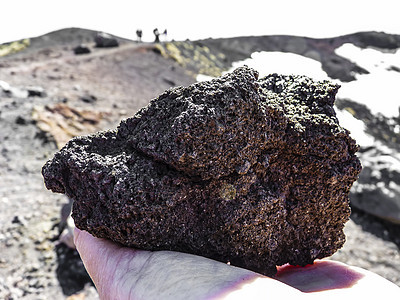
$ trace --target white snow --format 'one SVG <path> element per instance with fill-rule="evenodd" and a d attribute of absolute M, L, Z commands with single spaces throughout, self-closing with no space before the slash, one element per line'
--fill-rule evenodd
<path fill-rule="evenodd" d="M 226 73 L 228 73 L 241 66 L 246 65 L 258 71 L 261 78 L 262 77 L 274 73 L 289 75 L 293 74 L 296 75 L 306 75 L 317 80 L 331 80 L 323 70 L 322 71 L 321 65 L 318 61 L 299 55 L 291 53 L 273 52 L 256 52 L 252 53 L 251 57 L 242 61 L 238 61 L 233 63 L 231 68 Z M 197 77 L 197 81 L 205 81 L 214 78 L 206 75 L 200 74 Z"/>
<path fill-rule="evenodd" d="M 387 70 L 393 66 L 400 68 L 400 49 L 393 53 L 387 52 L 385 53 L 375 49 L 368 48 L 362 49 L 352 44 L 345 44 L 334 51 L 339 55 L 352 61 L 370 72 L 370 74 L 355 74 L 357 80 L 347 83 L 343 83 L 338 93 L 338 97 L 343 98 L 348 98 L 354 101 L 365 104 L 371 111 L 374 114 L 380 113 L 388 117 L 395 117 L 399 115 L 400 97 L 399 89 L 400 83 L 400 72 Z"/>
<path fill-rule="evenodd" d="M 340 125 L 350 131 L 351 137 L 356 140 L 358 144 L 362 146 L 367 147 L 375 145 L 375 139 L 365 131 L 365 123 L 360 120 L 354 118 L 352 114 L 345 110 L 336 109 L 336 114 Z"/>
<path fill-rule="evenodd" d="M 247 65 L 255 69 L 260 73 L 260 77 L 275 73 L 289 75 L 293 74 L 298 75 L 306 75 L 317 80 L 326 80 L 330 79 L 321 67 L 321 63 L 317 61 L 297 54 L 277 52 L 254 52 L 249 59 L 233 63 L 232 68 L 228 71 L 230 72 L 240 66 Z"/>
<path fill-rule="evenodd" d="M 400 69 L 400 50 L 389 52 L 382 52 L 378 50 L 369 48 L 362 49 L 352 44 L 345 44 L 336 50 L 337 54 L 347 58 L 370 72 L 370 74 L 355 74 L 357 80 L 350 82 L 342 82 L 329 78 L 326 73 L 322 70 L 321 65 L 318 61 L 295 54 L 278 52 L 254 52 L 249 59 L 233 63 L 231 70 L 243 65 L 247 65 L 259 71 L 261 77 L 272 73 L 287 74 L 297 74 L 306 75 L 317 80 L 330 80 L 341 84 L 337 97 L 340 98 L 348 98 L 354 101 L 365 104 L 369 108 L 373 114 L 381 113 L 387 117 L 394 117 L 399 115 L 400 99 L 400 94 L 399 90 L 400 82 L 400 72 L 389 70 L 393 66 Z"/>
<path fill-rule="evenodd" d="M 400 103 L 400 73 L 395 71 L 390 71 L 387 69 L 393 66 L 400 68 L 400 51 L 383 53 L 381 51 L 373 49 L 361 49 L 351 44 L 345 44 L 336 50 L 337 54 L 347 58 L 362 67 L 368 70 L 371 74 L 361 75 L 356 75 L 357 80 L 347 83 L 329 78 L 326 73 L 322 70 L 321 65 L 318 61 L 295 54 L 278 52 L 254 52 L 249 59 L 233 63 L 232 68 L 228 71 L 230 72 L 242 65 L 247 65 L 259 71 L 261 77 L 273 73 L 306 75 L 317 80 L 328 80 L 341 84 L 337 97 L 340 98 L 346 98 L 364 104 L 370 109 L 373 114 L 380 113 L 388 117 L 398 116 Z M 352 136 L 360 145 L 366 147 L 378 144 L 376 140 L 365 132 L 365 126 L 363 122 L 354 118 L 348 111 L 341 111 L 337 109 L 337 116 L 341 125 L 350 131 Z M 200 81 L 212 79 L 212 77 L 199 74 L 198 79 Z M 400 131 L 400 126 L 395 128 Z"/>
<path fill-rule="evenodd" d="M 206 75 L 202 74 L 198 74 L 196 78 L 197 82 L 208 81 L 213 79 L 216 78 L 208 75 Z"/>

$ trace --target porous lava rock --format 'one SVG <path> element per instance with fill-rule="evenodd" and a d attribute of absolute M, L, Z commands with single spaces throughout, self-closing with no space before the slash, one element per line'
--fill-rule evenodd
<path fill-rule="evenodd" d="M 276 273 L 276 264 L 304 265 L 312 263 L 315 259 L 329 256 L 342 246 L 345 240 L 343 228 L 350 215 L 348 194 L 362 167 L 355 154 L 358 147 L 347 131 L 338 124 L 333 105 L 338 86 L 327 81 L 316 82 L 306 76 L 285 76 L 274 74 L 258 80 L 258 72 L 242 66 L 231 73 L 210 81 L 167 90 L 134 116 L 121 122 L 117 129 L 74 138 L 49 161 L 45 164 L 42 171 L 47 188 L 55 192 L 64 193 L 74 200 L 73 215 L 76 226 L 98 237 L 106 238 L 130 247 L 148 250 L 170 250 L 196 254 L 269 275 Z"/>

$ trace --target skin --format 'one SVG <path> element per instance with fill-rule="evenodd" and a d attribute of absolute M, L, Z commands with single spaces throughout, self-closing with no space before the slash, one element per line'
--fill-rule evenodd
<path fill-rule="evenodd" d="M 239 268 L 202 257 L 183 253 L 168 251 L 160 251 L 154 252 L 138 250 L 124 247 L 107 240 L 96 238 L 84 231 L 75 228 L 74 241 L 86 268 L 96 286 L 101 299 L 270 299 L 293 296 L 297 299 L 378 299 L 383 296 L 389 299 L 400 299 L 400 287 L 373 273 L 360 268 L 348 266 L 342 263 L 331 261 L 317 261 L 312 265 L 301 267 L 284 266 L 278 268 L 278 272 L 275 278 L 270 278 L 245 269 Z"/>

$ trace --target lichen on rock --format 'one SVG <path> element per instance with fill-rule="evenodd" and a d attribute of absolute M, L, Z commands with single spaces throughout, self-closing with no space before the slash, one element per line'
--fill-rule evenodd
<path fill-rule="evenodd" d="M 67 195 L 74 200 L 73 215 L 76 226 L 98 237 L 107 238 L 127 246 L 150 250 L 174 250 L 200 255 L 270 275 L 274 274 L 277 265 L 288 263 L 295 265 L 307 265 L 316 259 L 332 255 L 345 241 L 343 227 L 350 214 L 348 199 L 349 190 L 361 170 L 361 165 L 355 154 L 358 148 L 348 131 L 338 124 L 333 105 L 338 86 L 329 82 L 316 82 L 305 76 L 283 76 L 275 74 L 259 79 L 257 72 L 247 67 L 242 67 L 215 80 L 167 90 L 134 116 L 123 121 L 116 130 L 74 138 L 49 161 L 45 165 L 42 171 L 47 188 Z"/>
<path fill-rule="evenodd" d="M 226 58 L 224 54 L 216 50 L 212 51 L 200 42 L 193 42 L 188 40 L 186 41 L 176 41 L 163 43 L 154 45 L 154 51 L 166 58 L 174 60 L 180 65 L 197 74 L 201 74 L 216 77 L 221 76 L 222 73 L 226 68 L 225 62 Z"/>
<path fill-rule="evenodd" d="M 28 47 L 29 47 L 30 43 L 30 39 L 24 39 L 16 41 L 10 43 L 2 44 L 0 46 L 0 57 L 19 52 L 23 50 Z"/>

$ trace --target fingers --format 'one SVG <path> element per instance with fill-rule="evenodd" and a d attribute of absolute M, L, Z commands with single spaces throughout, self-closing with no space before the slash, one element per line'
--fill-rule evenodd
<path fill-rule="evenodd" d="M 101 299 L 233 299 L 263 299 L 267 296 L 271 297 L 286 294 L 300 295 L 299 291 L 280 282 L 253 272 L 232 266 L 202 257 L 177 252 L 165 251 L 152 252 L 136 250 L 119 246 L 109 241 L 93 237 L 89 233 L 75 229 L 75 243 L 86 268 L 97 288 Z"/>
<path fill-rule="evenodd" d="M 281 297 L 282 295 L 308 298 L 314 296 L 350 298 L 354 298 L 389 295 L 400 295 L 400 288 L 376 274 L 340 263 L 332 261 L 317 261 L 312 265 L 303 268 L 298 267 L 284 266 L 279 268 L 276 278 L 272 279 L 253 272 L 194 255 L 168 251 L 149 252 L 123 247 L 106 240 L 93 237 L 89 233 L 75 229 L 75 243 L 87 270 L 94 282 L 102 299 L 201 299 L 205 298 L 220 299 L 264 299 L 270 297 Z"/>
<path fill-rule="evenodd" d="M 365 276 L 364 274 L 352 270 L 343 264 L 331 261 L 317 261 L 313 264 L 305 267 L 301 267 L 286 265 L 278 268 L 278 272 L 275 278 L 278 280 L 307 293 L 312 292 L 318 292 L 326 290 L 348 288 L 352 286 Z"/>

